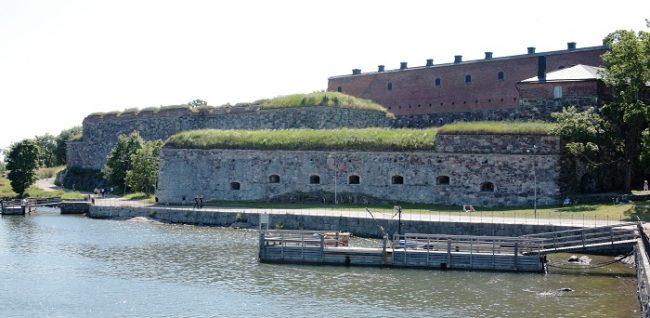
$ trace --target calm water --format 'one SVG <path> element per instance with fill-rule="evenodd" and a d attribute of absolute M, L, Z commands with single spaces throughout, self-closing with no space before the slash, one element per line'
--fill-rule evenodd
<path fill-rule="evenodd" d="M 52 211 L 30 216 L 5 216 L 0 219 L 0 317 L 323 317 L 636 317 L 638 310 L 634 280 L 630 266 L 607 267 L 598 275 L 552 273 L 548 275 L 475 272 L 277 265 L 257 264 L 257 235 L 255 231 L 89 219 L 84 217 L 60 216 Z M 575 292 L 556 292 L 561 287 L 571 287 Z M 594 262 L 604 261 L 594 257 Z"/>

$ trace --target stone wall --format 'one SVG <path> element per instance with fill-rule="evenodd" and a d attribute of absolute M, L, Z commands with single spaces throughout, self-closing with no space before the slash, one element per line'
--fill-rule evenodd
<path fill-rule="evenodd" d="M 560 202 L 560 189 L 558 185 L 560 170 L 560 153 L 551 151 L 559 144 L 557 137 L 527 136 L 529 140 L 547 138 L 548 145 L 540 152 L 532 154 L 514 151 L 510 153 L 486 153 L 480 146 L 474 151 L 470 141 L 465 149 L 449 148 L 455 152 L 368 152 L 346 151 L 298 151 L 212 150 L 180 149 L 164 148 L 161 154 L 161 167 L 157 195 L 161 202 L 181 203 L 183 196 L 189 201 L 196 195 L 203 195 L 206 200 L 258 200 L 267 201 L 279 197 L 289 198 L 307 193 L 327 200 L 328 194 L 337 193 L 342 200 L 362 204 L 371 197 L 388 202 L 405 202 L 452 205 L 471 204 L 477 206 L 512 206 L 531 205 L 534 197 L 533 169 L 537 174 L 538 204 L 556 204 Z M 512 136 L 489 136 L 484 140 L 492 140 L 496 143 L 512 143 L 515 150 L 519 147 Z M 354 184 L 353 179 L 358 177 L 358 184 Z M 468 136 L 477 140 L 477 136 Z"/>
<path fill-rule="evenodd" d="M 350 232 L 357 236 L 375 238 L 381 238 L 382 236 L 379 226 L 383 227 L 388 234 L 397 233 L 397 220 L 374 219 L 358 217 L 320 216 L 287 214 L 269 214 L 269 225 L 271 229 L 280 224 L 286 230 L 312 230 L 345 231 Z M 98 206 L 92 205 L 88 214 L 91 218 L 127 219 L 135 217 L 146 217 L 168 223 L 176 223 L 215 226 L 230 226 L 237 222 L 237 212 L 222 212 L 172 209 L 163 207 L 118 207 Z M 575 227 L 541 224 L 509 224 L 487 223 L 447 222 L 427 220 L 419 221 L 402 221 L 402 233 L 416 233 L 462 235 L 501 236 L 515 236 L 570 229 Z M 259 227 L 259 214 L 242 214 L 250 226 Z"/>
<path fill-rule="evenodd" d="M 311 107 L 262 109 L 256 106 L 230 107 L 194 113 L 186 109 L 164 110 L 157 113 L 148 112 L 134 113 L 127 113 L 120 115 L 88 116 L 83 123 L 83 141 L 70 142 L 67 149 L 68 167 L 74 166 L 84 168 L 99 169 L 103 167 L 106 157 L 117 141 L 117 137 L 121 134 L 129 134 L 136 129 L 145 140 L 165 139 L 174 134 L 181 131 L 212 128 L 217 129 L 279 129 L 302 128 L 327 129 L 342 127 L 358 128 L 373 127 L 389 127 L 391 122 L 386 113 L 374 111 L 335 107 Z"/>

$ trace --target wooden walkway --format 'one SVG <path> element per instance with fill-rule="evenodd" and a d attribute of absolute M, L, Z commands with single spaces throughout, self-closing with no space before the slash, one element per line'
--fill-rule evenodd
<path fill-rule="evenodd" d="M 30 198 L 26 199 L 25 205 L 25 209 L 23 209 L 23 204 L 22 200 L 18 199 L 14 200 L 2 201 L 0 208 L 0 213 L 4 215 L 23 215 L 27 213 L 31 213 L 35 208 L 40 207 L 59 207 L 62 201 L 60 197 L 51 197 L 49 198 Z"/>
<path fill-rule="evenodd" d="M 344 234 L 336 232 L 261 230 L 259 241 L 259 258 L 260 262 L 278 263 L 373 266 L 425 268 L 532 272 L 544 272 L 546 255 L 552 253 L 581 251 L 586 252 L 613 249 L 631 249 L 638 242 L 634 222 L 620 225 L 552 232 L 516 237 L 478 236 L 409 233 L 402 235 L 394 235 L 390 241 L 386 236 L 381 242 L 382 246 L 366 248 L 352 247 L 340 239 Z"/>

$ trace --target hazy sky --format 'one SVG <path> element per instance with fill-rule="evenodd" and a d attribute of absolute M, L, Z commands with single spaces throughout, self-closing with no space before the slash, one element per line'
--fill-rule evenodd
<path fill-rule="evenodd" d="M 0 148 L 13 142 L 48 132 L 54 134 L 81 123 L 85 116 L 93 112 L 185 103 L 196 98 L 205 99 L 210 105 L 243 102 L 293 93 L 302 93 L 325 89 L 328 76 L 350 73 L 354 67 L 373 72 L 378 64 L 385 64 L 388 69 L 398 68 L 400 62 L 405 61 L 411 66 L 423 65 L 428 57 L 439 63 L 452 61 L 455 54 L 463 54 L 464 60 L 482 58 L 484 51 L 494 51 L 494 57 L 525 53 L 528 46 L 536 46 L 538 51 L 565 49 L 566 42 L 575 41 L 579 47 L 599 45 L 606 34 L 617 29 L 646 30 L 645 19 L 650 17 L 650 1 L 548 1 L 341 1 L 337 0 L 281 1 L 233 1 L 41 0 L 0 0 Z"/>

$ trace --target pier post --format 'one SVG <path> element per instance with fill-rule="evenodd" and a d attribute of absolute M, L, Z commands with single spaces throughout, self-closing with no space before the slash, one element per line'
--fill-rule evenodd
<path fill-rule="evenodd" d="M 451 248 L 452 244 L 450 239 L 448 239 L 447 242 L 447 267 L 450 268 L 452 267 L 451 258 Z"/>

